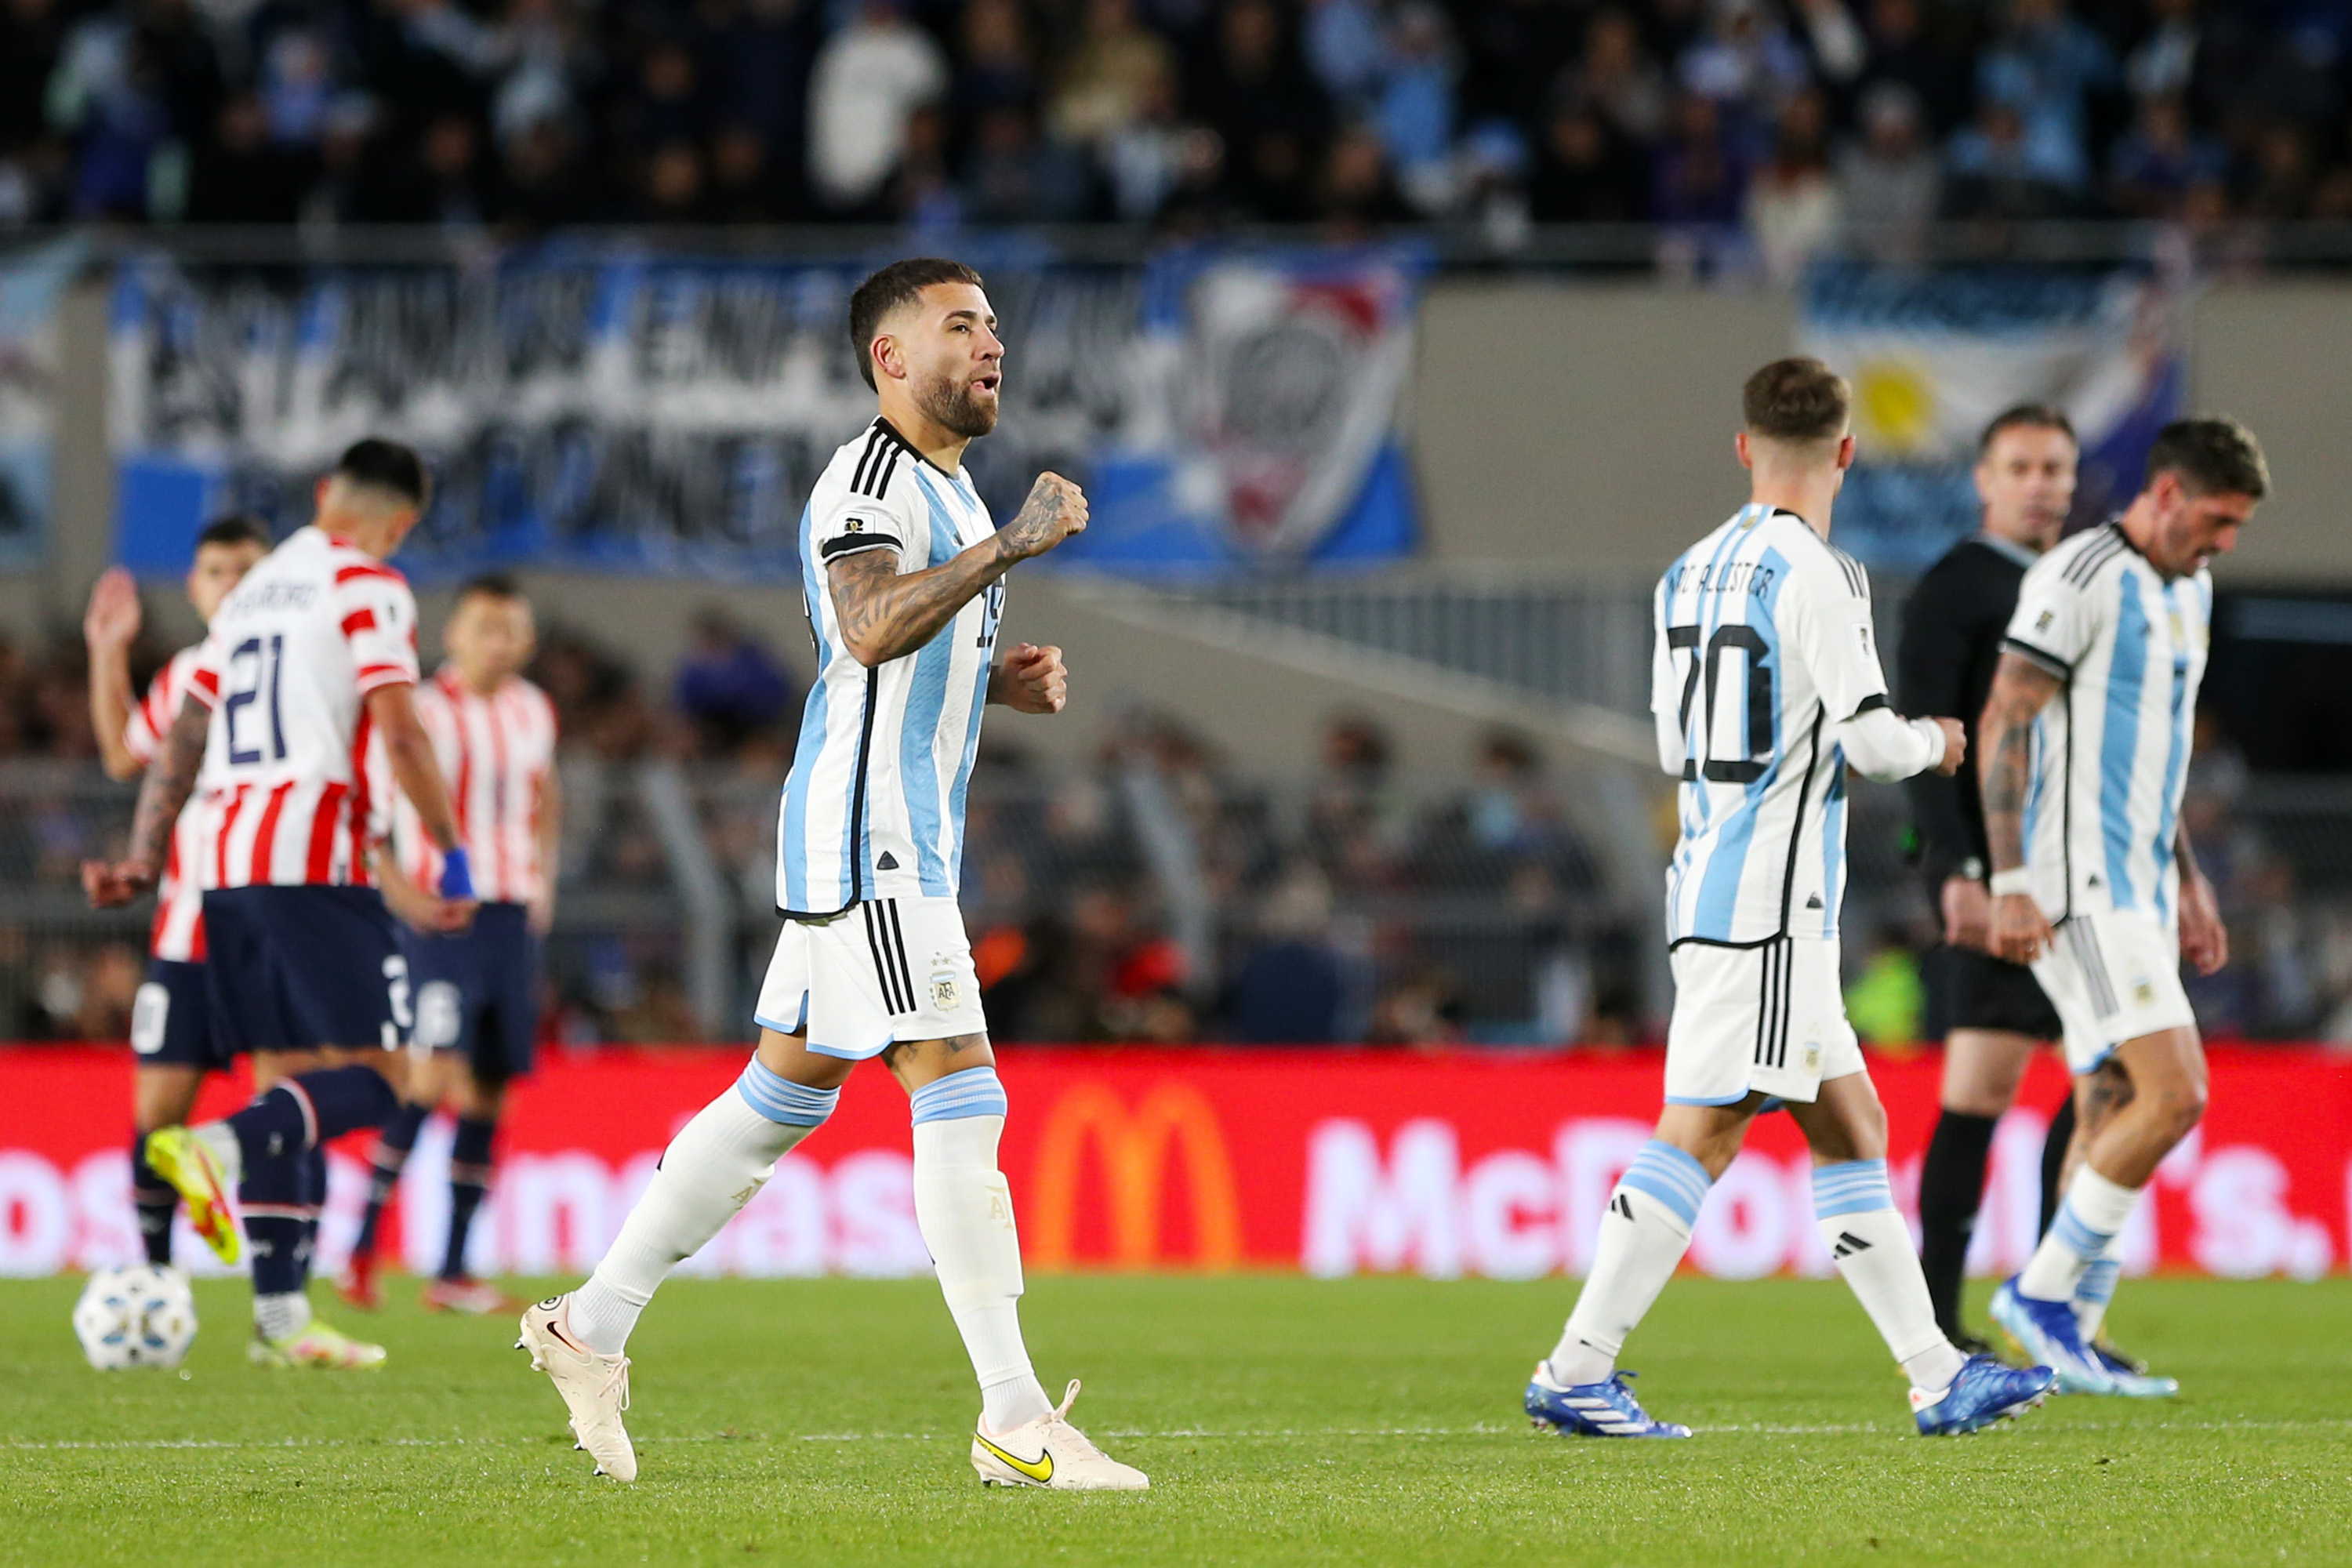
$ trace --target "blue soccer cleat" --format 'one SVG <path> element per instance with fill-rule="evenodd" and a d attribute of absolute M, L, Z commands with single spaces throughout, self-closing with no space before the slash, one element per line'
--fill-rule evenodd
<path fill-rule="evenodd" d="M 2128 1397 L 2149 1398 L 2168 1398 L 2178 1394 L 2179 1386 L 2177 1378 L 2149 1373 L 2145 1364 L 2103 1342 L 2095 1341 L 2088 1348 L 2113 1381 L 2112 1392 Z"/>
<path fill-rule="evenodd" d="M 1654 1421 L 1635 1399 L 1626 1384 L 1635 1373 L 1621 1370 L 1603 1382 L 1563 1386 L 1552 1382 L 1547 1363 L 1539 1363 L 1525 1392 L 1524 1408 L 1537 1429 L 1549 1428 L 1563 1436 L 1649 1438 L 1687 1438 L 1693 1435 L 1686 1426 Z"/>
<path fill-rule="evenodd" d="M 2058 1381 L 2049 1367 L 2012 1368 L 1988 1355 L 1969 1356 L 1948 1389 L 1934 1396 L 1915 1387 L 1911 1395 L 1916 1426 L 1922 1436 L 1958 1436 L 1974 1432 L 2042 1404 Z"/>
<path fill-rule="evenodd" d="M 2027 1298 L 2019 1292 L 2015 1276 L 1998 1288 L 1990 1308 L 1992 1318 L 2013 1338 L 2031 1360 L 2055 1372 L 2059 1393 L 2114 1394 L 2119 1391 L 2114 1375 L 2082 1340 L 2079 1323 L 2070 1302 Z"/>

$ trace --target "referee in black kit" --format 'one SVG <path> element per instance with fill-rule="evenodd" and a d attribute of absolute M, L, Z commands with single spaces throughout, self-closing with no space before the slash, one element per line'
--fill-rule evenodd
<path fill-rule="evenodd" d="M 2028 969 L 1990 956 L 1988 852 L 1975 766 L 1947 778 L 1927 773 L 1906 781 L 1928 886 L 1943 921 L 1942 977 L 1949 1020 L 1937 1121 L 1918 1186 L 1923 1268 L 1938 1324 L 1957 1346 L 1970 1353 L 1990 1348 L 1962 1328 L 1960 1307 L 1966 1254 L 1982 1196 L 1994 1125 L 2011 1106 L 2035 1047 L 2060 1038 L 2061 1020 Z M 1981 531 L 1952 547 L 1919 581 L 1906 609 L 1898 658 L 1901 710 L 1910 715 L 1957 717 L 1968 729 L 1972 757 L 1977 727 L 2025 571 L 2060 538 L 2075 489 L 2079 447 L 2066 416 L 2047 405 L 2020 405 L 1997 416 L 1981 437 L 1973 480 L 1983 507 Z M 2043 1226 L 2074 1121 L 2071 1095 L 2051 1127 L 2043 1158 Z"/>

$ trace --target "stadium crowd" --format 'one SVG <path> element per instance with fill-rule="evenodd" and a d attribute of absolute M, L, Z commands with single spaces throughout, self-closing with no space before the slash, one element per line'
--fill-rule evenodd
<path fill-rule="evenodd" d="M 1276 781 L 1240 773 L 1202 736 L 1164 714 L 1135 711 L 1108 725 L 1088 767 L 1044 767 L 1001 730 L 985 742 L 972 791 L 965 900 L 998 1033 L 1013 1039 L 1620 1043 L 1643 1032 L 1633 922 L 1654 915 L 1612 900 L 1562 780 L 1526 739 L 1504 731 L 1486 736 L 1460 768 L 1434 778 L 1402 774 L 1389 736 L 1370 720 L 1339 714 Z M 635 764 L 667 758 L 685 767 L 712 861 L 733 884 L 747 989 L 764 962 L 772 924 L 774 803 L 790 759 L 800 695 L 791 670 L 754 637 L 710 611 L 667 684 L 651 683 L 575 629 L 551 627 L 531 673 L 556 701 L 563 728 L 568 829 L 545 1032 L 572 1044 L 701 1037 L 687 998 L 671 865 L 658 829 L 626 781 Z M 2209 1032 L 2220 1037 L 2352 1038 L 2352 910 L 2338 888 L 2304 887 L 2295 846 L 2239 806 L 2250 784 L 2243 761 L 2212 723 L 2201 724 L 2184 816 L 2223 895 L 2237 958 L 2221 974 L 2191 987 Z M 73 907 L 75 866 L 123 822 L 127 798 L 97 775 L 78 637 L 28 648 L 0 636 L 0 887 L 50 891 Z M 119 1037 L 142 971 L 136 942 L 39 920 L 0 918 L 0 1037 Z M 1887 853 L 1855 859 L 1895 868 L 1857 889 L 1849 1004 L 1865 1034 L 1896 1047 L 1935 1028 L 1927 904 L 1895 851 L 1904 808 L 1892 790 L 1858 794 L 1855 833 L 1885 837 Z"/>
<path fill-rule="evenodd" d="M 1418 220 L 1479 216 L 1502 225 L 1637 220 L 1747 233 L 1769 265 L 1799 259 L 1843 234 L 1890 247 L 1931 217 L 2352 218 L 2347 95 L 2352 6 L 2342 0 L 0 0 L 0 224 L 58 220 L 268 224 L 411 223 L 521 237 L 573 223 L 728 224 L 839 220 L 943 225 L 1114 220 L 1192 233 L 1231 223 L 1318 223 L 1343 234 Z"/>

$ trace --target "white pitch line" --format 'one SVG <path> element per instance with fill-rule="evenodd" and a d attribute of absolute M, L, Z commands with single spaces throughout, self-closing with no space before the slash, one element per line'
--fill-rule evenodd
<path fill-rule="evenodd" d="M 273 1439 L 231 1440 L 184 1438 L 102 1440 L 8 1440 L 0 1446 L 11 1451 L 224 1450 L 404 1447 L 536 1447 L 551 1446 L 544 1437 L 460 1437 L 312 1438 L 289 1436 Z M 1309 1428 L 1254 1430 L 1179 1429 L 1127 1429 L 1104 1431 L 1103 1437 L 1125 1440 L 1271 1441 L 1306 1439 L 1444 1438 L 1498 1436 L 1527 1429 L 1520 1425 L 1482 1424 L 1462 1426 Z M 2311 1419 L 2175 1421 L 2073 1424 L 2062 1430 L 2116 1434 L 2300 1430 L 2344 1430 L 2352 1427 L 2352 1417 Z M 835 1432 L 799 1434 L 713 1434 L 638 1436 L 636 1444 L 827 1443 L 961 1441 L 963 1435 L 929 1432 Z M 1699 1433 L 1729 1436 L 1809 1436 L 1894 1435 L 1901 1430 L 1891 1424 L 1750 1425 L 1696 1427 Z"/>

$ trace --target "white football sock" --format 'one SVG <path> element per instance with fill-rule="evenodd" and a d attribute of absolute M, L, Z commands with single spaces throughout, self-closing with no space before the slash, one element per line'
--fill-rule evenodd
<path fill-rule="evenodd" d="M 1948 1388 L 1966 1360 L 1936 1323 L 1932 1305 L 1909 1228 L 1895 1207 L 1885 1160 L 1841 1162 L 1816 1167 L 1811 1177 L 1818 1227 L 1836 1266 L 1915 1387 L 1934 1392 Z"/>
<path fill-rule="evenodd" d="M 1591 1269 L 1547 1365 L 1553 1381 L 1563 1387 L 1601 1382 L 1611 1376 L 1625 1339 L 1647 1313 L 1686 1251 L 1698 1209 L 1710 1182 L 1702 1165 L 1685 1151 L 1654 1140 L 1643 1146 L 1612 1194 L 1601 1221 Z"/>
<path fill-rule="evenodd" d="M 2127 1219 L 2139 1196 L 2139 1189 L 2126 1188 L 2103 1176 L 2085 1163 L 2077 1171 L 2048 1230 L 2020 1278 L 2016 1288 L 2021 1295 L 2041 1300 L 2071 1300 L 2090 1266 L 2098 1261 Z"/>
<path fill-rule="evenodd" d="M 915 1207 L 919 1226 L 932 1258 L 945 1300 L 964 1342 L 983 1397 L 982 1424 L 1001 1435 L 1052 1410 L 1030 1362 L 1022 1335 L 1016 1304 L 1024 1289 L 1010 1185 L 997 1167 L 997 1150 L 1004 1121 L 1003 1089 L 992 1068 L 976 1068 L 956 1073 L 918 1090 L 912 1098 Z"/>
<path fill-rule="evenodd" d="M 619 1354 L 656 1289 L 678 1262 L 700 1249 L 754 1196 L 772 1173 L 777 1160 L 821 1124 L 837 1099 L 838 1090 L 818 1090 L 790 1083 L 753 1059 L 740 1082 L 720 1094 L 678 1132 L 666 1150 L 656 1172 L 591 1279 L 575 1292 L 569 1310 L 569 1323 L 593 1350 Z"/>
<path fill-rule="evenodd" d="M 257 1294 L 254 1297 L 256 1325 L 260 1337 L 270 1340 L 282 1340 L 306 1330 L 312 1319 L 311 1306 L 306 1293 L 297 1292 Z"/>
<path fill-rule="evenodd" d="M 2096 1340 L 2103 1327 L 2104 1319 L 2117 1285 L 2121 1268 L 2121 1261 L 2108 1255 L 2087 1268 L 2077 1286 L 2072 1303 L 2078 1323 L 2082 1340 L 2087 1345 Z"/>

